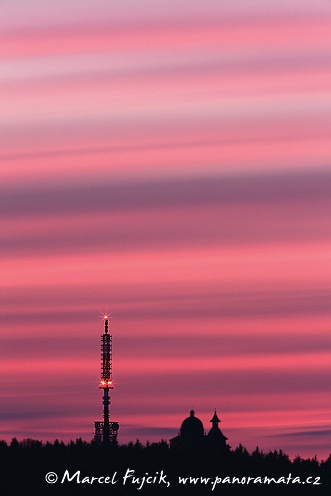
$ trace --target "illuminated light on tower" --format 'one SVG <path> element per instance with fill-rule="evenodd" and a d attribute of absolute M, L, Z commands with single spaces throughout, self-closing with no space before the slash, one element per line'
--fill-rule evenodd
<path fill-rule="evenodd" d="M 108 332 L 108 327 L 109 319 L 108 315 L 104 315 L 104 332 L 101 336 L 101 378 L 99 388 L 103 390 L 103 421 L 95 421 L 95 434 L 94 439 L 99 444 L 116 444 L 118 431 L 119 427 L 119 423 L 117 422 L 110 421 L 110 411 L 109 407 L 110 403 L 110 389 L 113 389 L 112 374 L 112 337 Z"/>

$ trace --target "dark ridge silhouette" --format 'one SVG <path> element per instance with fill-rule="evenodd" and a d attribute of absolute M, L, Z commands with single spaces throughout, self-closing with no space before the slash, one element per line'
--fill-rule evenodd
<path fill-rule="evenodd" d="M 207 445 L 184 452 L 170 448 L 166 441 L 142 445 L 138 440 L 127 445 L 98 445 L 93 441 L 89 443 L 79 439 L 66 444 L 57 440 L 52 443 L 29 439 L 18 442 L 15 437 L 9 445 L 4 441 L 0 441 L 0 495 L 5 496 L 92 495 L 96 494 L 107 495 L 211 495 L 215 494 L 228 495 L 281 495 L 331 495 L 331 454 L 326 461 L 318 461 L 316 457 L 305 459 L 298 456 L 291 460 L 282 450 L 266 452 L 262 451 L 257 447 L 251 454 L 241 445 L 232 450 L 214 451 Z M 244 480 L 248 478 L 288 478 L 291 473 L 292 480 L 297 477 L 306 484 L 282 483 L 262 484 L 256 479 L 247 484 L 214 483 L 216 477 Z M 139 478 L 151 476 L 155 483 L 144 483 L 139 490 L 139 483 L 132 483 L 132 477 L 127 477 L 125 485 L 123 479 L 128 469 L 135 471 L 130 473 Z M 58 482 L 49 485 L 44 478 L 50 472 L 55 472 L 58 476 Z M 108 483 L 95 481 L 90 483 L 92 476 L 97 478 L 109 476 Z M 60 483 L 66 471 L 73 480 Z M 185 484 L 179 482 L 179 478 L 187 479 Z M 168 488 L 164 480 L 170 483 Z M 109 482 L 113 478 L 114 483 Z"/>

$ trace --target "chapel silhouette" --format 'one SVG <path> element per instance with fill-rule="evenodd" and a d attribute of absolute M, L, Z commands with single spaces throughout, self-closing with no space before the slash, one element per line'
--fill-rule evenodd
<path fill-rule="evenodd" d="M 170 444 L 170 449 L 180 451 L 189 451 L 189 452 L 208 449 L 214 452 L 223 453 L 229 452 L 230 447 L 226 442 L 228 438 L 224 435 L 218 426 L 220 420 L 217 415 L 216 409 L 211 420 L 212 426 L 208 434 L 206 436 L 202 422 L 199 418 L 195 417 L 195 411 L 192 409 L 189 416 L 182 422 L 179 434 L 175 437 L 169 440 Z"/>

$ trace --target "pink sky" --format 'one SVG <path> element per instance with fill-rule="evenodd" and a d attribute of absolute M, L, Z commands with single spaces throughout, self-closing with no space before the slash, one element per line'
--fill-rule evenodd
<path fill-rule="evenodd" d="M 101 392 L 97 389 L 99 377 L 99 345 L 103 312 L 110 311 L 114 348 L 114 392 L 111 405 L 112 417 L 121 423 L 119 442 L 168 439 L 174 437 L 192 405 L 207 431 L 215 406 L 232 448 L 241 443 L 249 449 L 281 449 L 293 455 L 328 457 L 331 449 L 329 378 L 331 358 L 330 320 L 331 156 L 331 6 L 329 1 L 171 1 L 115 1 L 63 0 L 51 6 L 41 1 L 4 0 L 1 6 L 1 109 L 0 116 L 1 279 L 0 350 L 1 439 L 32 437 L 44 440 L 93 438 L 93 421 L 102 418 Z"/>

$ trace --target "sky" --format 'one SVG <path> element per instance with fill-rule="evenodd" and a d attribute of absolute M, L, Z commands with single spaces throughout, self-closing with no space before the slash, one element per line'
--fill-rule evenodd
<path fill-rule="evenodd" d="M 109 312 L 113 346 L 112 420 L 120 421 L 119 442 L 171 439 L 192 407 L 208 432 L 215 407 L 231 448 L 241 443 L 249 449 L 282 449 L 291 456 L 326 458 L 331 451 L 330 398 L 331 330 L 330 306 L 331 252 L 331 5 L 329 0 L 204 0 L 121 0 L 59 0 L 55 3 L 38 0 L 2 0 L 0 8 L 0 95 L 0 210 L 1 262 L 0 355 L 1 439 L 28 438 L 47 440 L 93 439 L 94 421 L 102 419 L 102 393 L 98 388 L 100 373 L 100 336 L 103 331 L 103 314 Z"/>

